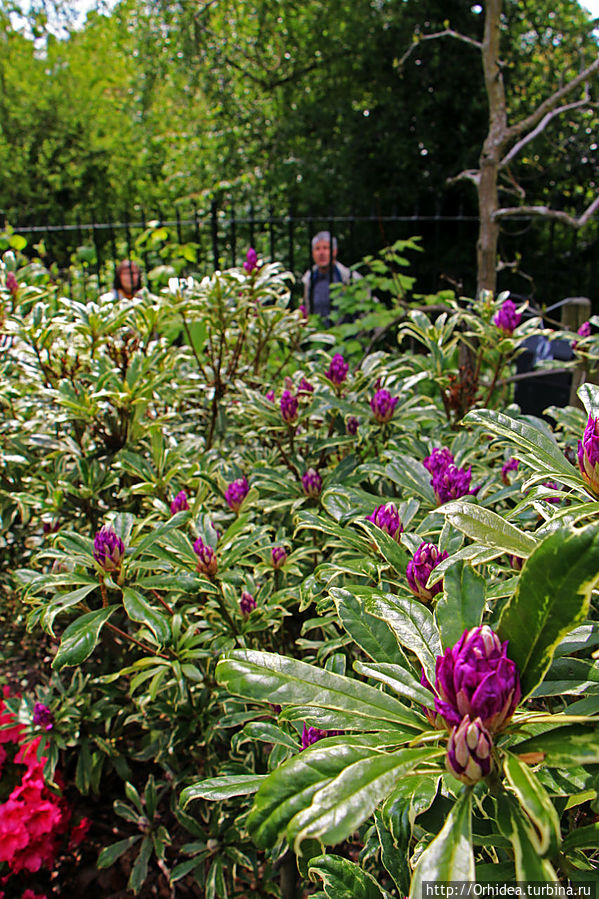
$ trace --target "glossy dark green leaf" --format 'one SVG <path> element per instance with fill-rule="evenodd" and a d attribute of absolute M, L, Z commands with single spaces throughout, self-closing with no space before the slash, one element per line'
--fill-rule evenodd
<path fill-rule="evenodd" d="M 390 687 L 394 692 L 428 708 L 434 709 L 434 698 L 432 693 L 427 689 L 409 672 L 400 666 L 387 663 L 376 664 L 356 661 L 353 666 L 356 671 L 361 674 L 379 681 Z"/>
<path fill-rule="evenodd" d="M 441 636 L 443 647 L 451 647 L 457 642 L 465 631 L 481 624 L 486 598 L 485 579 L 469 565 L 459 563 L 451 568 L 444 576 L 443 593 L 438 600 L 435 610 L 435 617 Z"/>
<path fill-rule="evenodd" d="M 356 864 L 342 857 L 333 855 L 323 855 L 311 860 L 309 867 L 309 875 L 311 880 L 322 879 L 324 892 L 328 899 L 384 899 L 385 894 L 374 878 Z"/>
<path fill-rule="evenodd" d="M 154 608 L 140 592 L 130 587 L 125 587 L 123 591 L 123 603 L 126 614 L 130 619 L 147 627 L 154 635 L 159 645 L 166 645 L 171 639 L 171 633 L 168 618 L 161 612 Z"/>
<path fill-rule="evenodd" d="M 442 654 L 441 639 L 432 614 L 422 603 L 415 599 L 409 599 L 362 588 L 356 595 L 364 597 L 364 606 L 369 613 L 386 621 L 393 630 L 399 643 L 418 657 L 430 682 L 434 684 L 436 657 Z"/>
<path fill-rule="evenodd" d="M 117 859 L 142 838 L 141 835 L 134 835 L 129 837 L 102 849 L 100 853 L 96 864 L 99 869 L 110 867 Z"/>
<path fill-rule="evenodd" d="M 521 807 L 533 825 L 533 842 L 540 855 L 555 854 L 560 842 L 560 831 L 558 815 L 547 793 L 531 769 L 514 755 L 506 752 L 504 760 L 504 770 L 508 784 L 515 795 Z"/>
<path fill-rule="evenodd" d="M 599 764 L 599 727 L 595 722 L 588 725 L 578 724 L 559 727 L 530 738 L 511 747 L 511 751 L 517 756 L 540 755 L 546 766 L 569 769 L 576 765 L 584 765 Z"/>
<path fill-rule="evenodd" d="M 52 667 L 59 670 L 64 667 L 79 665 L 92 653 L 97 644 L 103 626 L 113 613 L 117 607 L 114 605 L 84 614 L 71 623 L 65 630 L 62 637 L 60 646 L 52 663 Z"/>
<path fill-rule="evenodd" d="M 471 502 L 462 502 L 456 501 L 445 504 L 439 510 L 455 528 L 461 531 L 472 540 L 478 543 L 516 555 L 527 558 L 535 548 L 537 544 L 535 539 L 510 523 L 505 518 L 490 510 Z"/>
<path fill-rule="evenodd" d="M 295 704 L 357 712 L 378 722 L 386 721 L 392 724 L 418 725 L 418 719 L 399 701 L 360 681 L 332 673 L 300 661 L 275 654 L 248 650 L 235 650 L 224 655 L 217 665 L 217 681 L 234 695 L 280 705 Z"/>
<path fill-rule="evenodd" d="M 213 801 L 218 800 L 225 800 L 235 796 L 250 795 L 256 792 L 265 780 L 266 775 L 231 775 L 218 777 L 208 778 L 186 787 L 181 793 L 180 802 L 184 809 L 191 801 L 201 798 Z"/>
<path fill-rule="evenodd" d="M 293 844 L 296 852 L 301 855 L 301 841 L 308 839 L 319 839 L 327 845 L 334 845 L 349 837 L 372 813 L 377 806 L 387 797 L 400 778 L 408 774 L 421 764 L 434 761 L 436 750 L 428 748 L 403 748 L 394 752 L 380 753 L 351 763 L 329 783 L 323 786 L 315 793 L 309 806 L 298 812 L 290 822 L 287 831 L 289 842 Z"/>
<path fill-rule="evenodd" d="M 423 881 L 441 882 L 454 881 L 474 881 L 475 869 L 471 832 L 471 793 L 467 789 L 461 795 L 448 816 L 441 830 L 421 855 L 414 871 L 409 895 L 411 899 L 421 899 L 424 894 Z"/>
<path fill-rule="evenodd" d="M 503 608 L 497 629 L 501 640 L 509 640 L 508 653 L 519 668 L 523 697 L 529 695 L 541 682 L 551 663 L 554 651 L 566 634 L 584 621 L 588 613 L 591 591 L 599 579 L 599 533 L 594 525 L 582 529 L 560 528 L 547 536 L 528 559 L 522 571 L 516 592 Z"/>
<path fill-rule="evenodd" d="M 510 840 L 514 855 L 516 879 L 523 882 L 536 881 L 552 883 L 557 882 L 557 877 L 550 863 L 539 855 L 535 840 L 534 829 L 517 802 L 515 798 L 506 793 L 501 793 L 496 797 L 497 809 L 497 820 L 501 833 Z"/>
<path fill-rule="evenodd" d="M 400 663 L 399 658 L 401 653 L 394 632 L 386 622 L 380 618 L 371 615 L 365 610 L 363 601 L 348 589 L 332 588 L 330 594 L 334 600 L 341 623 L 354 642 L 372 659 L 378 662 Z"/>
<path fill-rule="evenodd" d="M 342 744 L 327 748 L 323 741 L 291 758 L 273 772 L 259 789 L 251 812 L 247 820 L 247 827 L 257 845 L 261 848 L 270 848 L 283 836 L 291 819 L 301 810 L 309 806 L 316 792 L 349 766 L 358 760 L 370 757 L 379 751 L 375 740 L 372 746 L 352 746 L 350 737 Z"/>

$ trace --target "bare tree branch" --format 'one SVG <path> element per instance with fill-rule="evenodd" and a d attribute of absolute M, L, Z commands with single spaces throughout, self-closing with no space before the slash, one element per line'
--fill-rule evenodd
<path fill-rule="evenodd" d="M 469 169 L 461 172 L 456 175 L 446 179 L 446 184 L 453 184 L 464 180 L 469 181 L 477 185 L 480 181 L 480 169 Z"/>
<path fill-rule="evenodd" d="M 398 67 L 401 68 L 410 56 L 419 45 L 425 41 L 447 37 L 451 37 L 471 45 L 480 50 L 482 48 L 482 44 L 474 39 L 448 28 L 442 31 L 430 34 L 420 35 L 415 39 L 399 60 Z"/>
<path fill-rule="evenodd" d="M 506 144 L 533 128 L 569 94 L 579 86 L 589 81 L 593 76 L 599 72 L 599 53 L 594 62 L 568 83 L 556 91 L 538 106 L 530 115 L 509 127 L 506 132 L 504 144 Z"/>
<path fill-rule="evenodd" d="M 514 216 L 540 216 L 557 220 L 574 228 L 578 229 L 586 225 L 597 209 L 599 209 L 599 193 L 584 212 L 578 217 L 571 216 L 567 213 L 544 206 L 533 206 L 507 207 L 496 210 L 493 215 L 494 220 Z"/>
<path fill-rule="evenodd" d="M 588 96 L 585 98 L 563 106 L 557 107 L 546 114 L 536 127 L 524 137 L 514 145 L 507 155 L 500 161 L 499 166 L 500 169 L 508 165 L 521 149 L 543 132 L 552 119 L 564 112 L 590 104 Z"/>

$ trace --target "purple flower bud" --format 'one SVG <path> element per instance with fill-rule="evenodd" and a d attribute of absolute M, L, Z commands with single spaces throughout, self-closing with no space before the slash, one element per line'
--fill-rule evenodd
<path fill-rule="evenodd" d="M 591 326 L 589 321 L 586 321 L 578 328 L 577 333 L 580 337 L 585 338 L 591 336 Z M 576 349 L 579 342 L 575 340 L 572 344 L 572 349 Z"/>
<path fill-rule="evenodd" d="M 119 570 L 125 553 L 125 548 L 123 542 L 117 535 L 111 526 L 103 526 L 99 532 L 95 535 L 93 543 L 93 558 L 104 571 L 109 572 L 113 572 Z"/>
<path fill-rule="evenodd" d="M 238 512 L 243 502 L 249 491 L 249 485 L 247 479 L 244 477 L 233 481 L 227 488 L 225 492 L 225 500 L 233 512 Z"/>
<path fill-rule="evenodd" d="M 446 759 L 446 766 L 448 771 L 465 784 L 472 785 L 484 778 L 490 773 L 493 764 L 492 755 L 493 742 L 491 736 L 478 717 L 472 721 L 467 714 L 462 720 L 459 725 L 453 728 L 448 743 Z"/>
<path fill-rule="evenodd" d="M 284 421 L 288 424 L 292 424 L 296 421 L 298 414 L 298 400 L 296 396 L 292 395 L 289 390 L 284 390 L 281 399 L 280 404 L 281 414 Z"/>
<path fill-rule="evenodd" d="M 459 641 L 436 660 L 436 680 L 435 685 L 439 698 L 435 698 L 435 706 L 438 713 L 443 716 L 448 728 L 458 727 L 466 714 L 472 720 L 480 718 L 483 726 L 491 733 L 496 733 L 505 727 L 511 718 L 520 700 L 521 692 L 518 672 L 515 664 L 507 655 L 508 640 L 502 644 L 497 636 L 487 624 L 464 632 Z"/>
<path fill-rule="evenodd" d="M 432 450 L 431 454 L 423 459 L 423 465 L 433 477 L 443 471 L 451 464 L 454 463 L 454 459 L 453 455 L 448 448 L 442 447 L 444 448 L 436 448 Z"/>
<path fill-rule="evenodd" d="M 393 416 L 395 407 L 398 401 L 399 397 L 392 397 L 390 393 L 385 389 L 379 389 L 370 401 L 370 405 L 375 419 L 378 423 L 384 424 L 391 420 Z"/>
<path fill-rule="evenodd" d="M 359 424 L 359 420 L 354 416 L 349 416 L 346 421 L 346 428 L 348 435 L 355 436 L 358 430 Z"/>
<path fill-rule="evenodd" d="M 243 264 L 243 268 L 245 269 L 246 273 L 250 274 L 258 268 L 257 254 L 254 248 L 250 247 L 247 252 L 246 259 Z"/>
<path fill-rule="evenodd" d="M 42 703 L 37 702 L 34 706 L 33 715 L 33 724 L 37 727 L 42 727 L 48 732 L 52 730 L 54 725 L 54 717 L 49 707 Z"/>
<path fill-rule="evenodd" d="M 594 494 L 599 497 L 599 418 L 594 418 L 590 415 L 583 434 L 583 439 L 578 444 L 578 457 L 579 467 L 583 478 Z"/>
<path fill-rule="evenodd" d="M 506 336 L 510 336 L 521 321 L 521 314 L 516 312 L 516 307 L 512 300 L 508 299 L 503 302 L 501 307 L 495 315 L 492 320 L 499 330 L 501 330 Z"/>
<path fill-rule="evenodd" d="M 308 315 L 306 307 L 304 304 L 300 304 L 298 308 L 301 314 L 303 319 L 307 320 L 308 319 Z"/>
<path fill-rule="evenodd" d="M 524 563 L 524 559 L 517 555 L 512 554 L 508 554 L 508 560 L 511 568 L 515 571 L 520 571 L 522 568 Z"/>
<path fill-rule="evenodd" d="M 275 393 L 273 389 L 270 389 L 266 394 L 265 396 L 268 401 L 274 403 L 275 399 Z"/>
<path fill-rule="evenodd" d="M 303 490 L 306 496 L 310 498 L 317 498 L 320 496 L 322 489 L 322 476 L 313 468 L 309 468 L 301 478 Z"/>
<path fill-rule="evenodd" d="M 193 545 L 193 549 L 198 557 L 196 568 L 199 573 L 211 578 L 215 576 L 218 566 L 216 554 L 214 549 L 209 544 L 205 544 L 201 538 L 198 538 Z"/>
<path fill-rule="evenodd" d="M 302 376 L 298 389 L 298 393 L 305 393 L 309 394 L 314 392 L 314 386 Z"/>
<path fill-rule="evenodd" d="M 42 521 L 42 528 L 44 535 L 52 534 L 57 533 L 61 526 L 60 521 L 58 520 L 53 520 L 49 521 Z"/>
<path fill-rule="evenodd" d="M 186 493 L 182 489 L 173 499 L 171 502 L 170 507 L 171 514 L 174 515 L 179 512 L 188 510 L 189 506 Z"/>
<path fill-rule="evenodd" d="M 301 739 L 301 751 L 305 750 L 315 743 L 324 738 L 331 736 L 336 736 L 341 735 L 342 731 L 327 731 L 312 727 L 308 727 L 305 723 Z"/>
<path fill-rule="evenodd" d="M 391 502 L 386 504 L 378 506 L 370 516 L 367 516 L 367 520 L 371 521 L 392 538 L 398 542 L 403 531 L 403 525 L 397 507 Z"/>
<path fill-rule="evenodd" d="M 339 386 L 346 380 L 349 368 L 349 365 L 345 361 L 342 355 L 338 353 L 333 356 L 328 369 L 325 373 L 325 375 L 334 385 Z"/>
<path fill-rule="evenodd" d="M 410 589 L 423 603 L 428 603 L 444 588 L 442 579 L 430 588 L 426 586 L 431 573 L 435 567 L 449 555 L 446 551 L 441 552 L 433 543 L 422 543 L 414 554 L 413 559 L 407 564 L 406 575 Z"/>
<path fill-rule="evenodd" d="M 508 477 L 509 472 L 513 471 L 517 471 L 519 463 L 517 459 L 511 457 L 508 461 L 503 464 L 501 471 L 501 477 L 503 482 L 506 486 L 510 486 L 510 481 Z"/>
<path fill-rule="evenodd" d="M 271 555 L 272 565 L 274 569 L 281 569 L 287 559 L 287 552 L 283 546 L 273 546 L 271 550 Z"/>
<path fill-rule="evenodd" d="M 8 272 L 6 276 L 6 287 L 9 291 L 14 299 L 16 297 L 19 290 L 19 285 L 16 277 L 13 272 Z"/>
<path fill-rule="evenodd" d="M 243 591 L 241 595 L 240 604 L 240 609 L 243 615 L 248 615 L 255 609 L 257 605 L 255 600 L 253 596 L 247 591 Z"/>
<path fill-rule="evenodd" d="M 467 469 L 457 467 L 455 464 L 449 464 L 446 468 L 433 476 L 431 483 L 436 496 L 438 505 L 441 505 L 451 500 L 454 500 L 466 495 L 475 494 L 479 488 L 470 489 L 471 475 L 471 466 Z"/>

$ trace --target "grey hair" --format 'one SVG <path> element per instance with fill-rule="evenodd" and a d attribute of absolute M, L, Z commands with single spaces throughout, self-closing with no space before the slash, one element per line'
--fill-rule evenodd
<path fill-rule="evenodd" d="M 327 242 L 331 245 L 331 235 L 329 231 L 320 231 L 312 238 L 311 245 L 313 251 L 316 246 L 316 244 L 322 241 Z M 334 235 L 332 239 L 332 244 L 333 252 L 336 252 L 338 247 L 337 243 L 337 239 Z"/>

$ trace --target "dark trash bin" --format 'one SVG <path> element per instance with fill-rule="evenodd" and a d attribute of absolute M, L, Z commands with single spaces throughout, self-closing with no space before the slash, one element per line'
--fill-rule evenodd
<path fill-rule="evenodd" d="M 569 404 L 572 375 L 571 371 L 563 372 L 540 371 L 538 376 L 527 378 L 516 382 L 514 399 L 524 414 L 529 414 L 549 419 L 541 413 L 549 406 L 563 407 Z M 522 345 L 525 349 L 516 360 L 517 374 L 532 372 L 544 361 L 553 360 L 564 362 L 572 360 L 574 354 L 570 342 L 563 339 L 549 340 L 546 336 L 538 335 L 527 338 Z"/>

